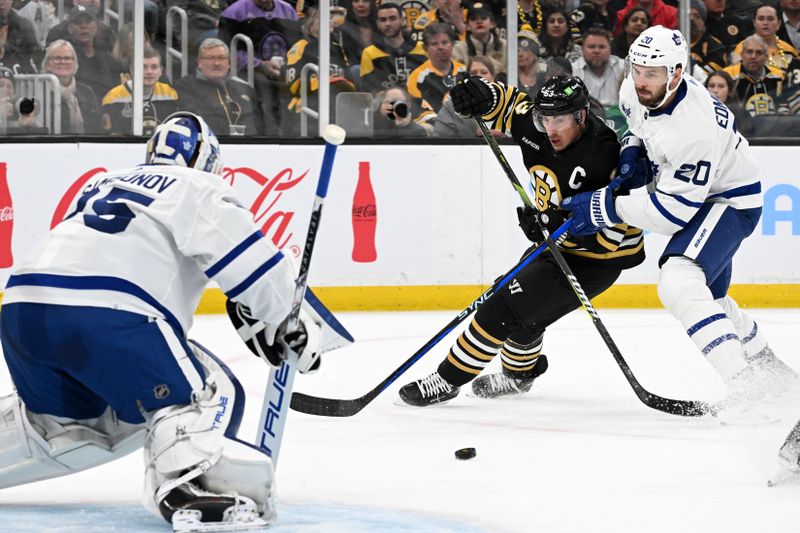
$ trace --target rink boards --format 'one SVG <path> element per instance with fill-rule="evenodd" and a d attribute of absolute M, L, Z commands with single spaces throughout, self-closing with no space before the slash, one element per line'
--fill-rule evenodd
<path fill-rule="evenodd" d="M 364 146 L 344 144 L 337 155 L 311 270 L 310 283 L 329 306 L 339 310 L 460 308 L 467 304 L 499 275 L 512 266 L 528 244 L 517 227 L 515 208 L 520 203 L 487 147 L 479 146 Z M 144 158 L 142 145 L 68 143 L 47 145 L 46 158 L 40 144 L 7 144 L 0 156 L 0 169 L 4 163 L 14 208 L 12 248 L 15 259 L 23 258 L 53 225 L 70 212 L 70 205 L 103 170 L 138 165 Z M 761 166 L 765 206 L 761 223 L 736 256 L 732 292 L 744 305 L 763 307 L 800 307 L 800 170 L 796 167 L 797 147 L 752 147 Z M 300 257 L 322 157 L 322 145 L 223 145 L 223 157 L 226 168 L 223 178 L 232 183 L 266 234 L 290 256 Z M 666 241 L 663 236 L 647 235 L 647 263 L 624 273 L 618 285 L 598 300 L 598 305 L 609 307 L 659 307 L 655 291 L 658 256 Z M 377 217 L 374 236 L 377 258 L 370 262 L 354 262 L 353 202 L 360 161 L 369 163 Z M 221 312 L 223 296 L 212 287 L 201 302 L 200 312 Z M 505 153 L 520 176 L 526 173 L 518 148 L 504 146 Z M 12 268 L 0 269 L 0 282 L 4 285 Z M 0 247 L 5 244 L 0 226 Z"/>

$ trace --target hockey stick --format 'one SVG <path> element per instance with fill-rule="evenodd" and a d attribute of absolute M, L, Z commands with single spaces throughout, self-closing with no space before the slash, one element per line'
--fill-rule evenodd
<path fill-rule="evenodd" d="M 547 248 L 548 243 L 541 243 L 527 255 L 511 270 L 491 287 L 472 302 L 423 346 L 368 393 L 355 399 L 336 399 L 315 397 L 300 393 L 294 393 L 291 402 L 291 408 L 296 411 L 314 415 L 336 417 L 347 417 L 355 415 L 370 403 L 438 343 L 470 315 L 495 292 L 501 289 L 511 281 L 517 273 Z M 572 219 L 568 219 L 553 233 L 556 238 L 565 232 L 572 225 Z"/>
<path fill-rule="evenodd" d="M 269 454 L 276 468 L 289 406 L 289 402 L 296 372 L 296 359 L 292 357 L 282 360 L 281 367 L 271 369 L 260 417 L 256 442 L 258 446 Z M 307 234 L 292 302 L 292 307 L 287 320 L 287 332 L 296 331 L 299 323 L 299 316 L 306 290 L 309 269 L 314 246 L 319 227 L 323 205 L 327 192 L 337 147 L 345 141 L 346 131 L 335 125 L 328 125 L 323 132 L 323 137 L 326 143 L 320 175 L 316 191 Z"/>
<path fill-rule="evenodd" d="M 556 261 L 573 289 L 582 306 L 590 317 L 597 330 L 619 366 L 636 395 L 646 406 L 666 413 L 683 416 L 701 416 L 712 413 L 711 407 L 706 402 L 669 399 L 654 394 L 643 388 L 634 375 L 592 304 L 560 251 L 537 215 L 536 220 Z M 507 177 L 525 204 L 535 209 L 526 191 L 517 178 L 514 172 L 485 123 L 478 117 L 473 117 L 478 125 L 484 138 L 503 169 Z"/>

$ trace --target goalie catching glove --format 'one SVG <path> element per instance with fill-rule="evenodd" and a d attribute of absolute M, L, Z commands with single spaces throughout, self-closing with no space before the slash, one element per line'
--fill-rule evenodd
<path fill-rule="evenodd" d="M 497 105 L 499 100 L 498 89 L 490 82 L 484 78 L 477 76 L 471 76 L 451 89 L 450 96 L 452 100 L 454 109 L 457 113 L 465 117 L 482 116 L 491 112 Z"/>
<path fill-rule="evenodd" d="M 276 326 L 266 323 L 252 316 L 249 308 L 243 304 L 228 300 L 226 304 L 226 311 L 234 327 L 249 349 L 253 353 L 274 367 L 279 367 L 282 361 L 295 354 L 297 358 L 295 363 L 297 370 L 301 373 L 315 372 L 320 366 L 320 351 L 321 329 L 308 313 L 301 309 L 297 330 L 290 332 L 286 332 L 287 320 Z"/>

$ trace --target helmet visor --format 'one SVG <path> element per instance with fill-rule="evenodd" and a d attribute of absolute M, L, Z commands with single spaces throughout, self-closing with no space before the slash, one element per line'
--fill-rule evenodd
<path fill-rule="evenodd" d="M 667 67 L 663 66 L 644 66 L 631 63 L 630 66 L 630 75 L 635 84 L 654 86 L 666 85 L 668 81 Z"/>

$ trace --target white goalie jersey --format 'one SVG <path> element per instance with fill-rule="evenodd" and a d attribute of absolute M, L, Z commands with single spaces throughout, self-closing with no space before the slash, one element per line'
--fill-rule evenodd
<path fill-rule="evenodd" d="M 50 232 L 43 243 L 14 271 L 4 294 L 4 303 L 29 302 L 113 308 L 165 319 L 185 334 L 191 326 L 193 313 L 209 279 L 215 280 L 229 297 L 250 306 L 254 317 L 272 324 L 279 324 L 290 312 L 295 273 L 294 265 L 260 232 L 248 210 L 242 207 L 233 188 L 218 176 L 189 168 L 158 165 L 143 165 L 130 169 L 101 175 L 88 186 L 67 218 Z"/>
<path fill-rule="evenodd" d="M 684 77 L 671 104 L 659 111 L 651 111 L 639 103 L 632 80 L 625 78 L 620 91 L 620 108 L 626 116 L 630 132 L 642 141 L 655 170 L 655 179 L 649 186 L 647 195 L 620 196 L 615 201 L 615 207 L 620 217 L 630 224 L 658 233 L 670 235 L 684 228 L 704 202 L 728 204 L 737 209 L 761 208 L 762 199 L 759 169 L 749 150 L 748 141 L 737 131 L 732 112 L 692 78 Z"/>

